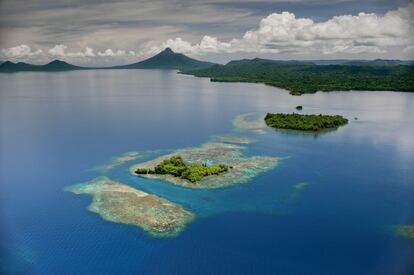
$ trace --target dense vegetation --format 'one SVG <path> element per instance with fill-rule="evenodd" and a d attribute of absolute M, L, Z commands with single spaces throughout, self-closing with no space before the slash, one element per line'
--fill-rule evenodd
<path fill-rule="evenodd" d="M 199 181 L 205 177 L 211 175 L 217 175 L 221 173 L 227 172 L 231 167 L 222 164 L 218 165 L 209 165 L 197 163 L 186 164 L 180 156 L 174 156 L 169 159 L 164 160 L 153 169 L 145 168 L 138 168 L 135 172 L 138 174 L 161 174 L 163 175 L 168 174 L 195 182 Z"/>
<path fill-rule="evenodd" d="M 414 92 L 414 66 L 404 65 L 365 65 L 316 65 L 311 62 L 287 61 L 276 61 L 260 59 L 247 60 L 233 61 L 225 65 L 215 65 L 209 68 L 199 70 L 183 71 L 183 73 L 201 77 L 210 77 L 211 81 L 230 82 L 248 82 L 261 83 L 289 90 L 291 94 L 298 95 L 305 93 L 314 93 L 318 91 L 351 90 L 378 90 L 405 91 Z"/>
<path fill-rule="evenodd" d="M 319 131 L 325 129 L 334 128 L 348 123 L 347 119 L 339 115 L 305 115 L 293 113 L 294 114 L 274 114 L 268 113 L 265 118 L 266 124 L 271 127 L 276 128 L 288 129 L 306 131 Z"/>

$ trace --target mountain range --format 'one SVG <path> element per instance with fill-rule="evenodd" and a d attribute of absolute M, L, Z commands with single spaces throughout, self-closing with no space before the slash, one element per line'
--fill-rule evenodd
<path fill-rule="evenodd" d="M 3 62 L 0 66 L 0 72 L 9 72 L 30 71 L 43 71 L 47 72 L 60 71 L 65 71 L 85 69 L 87 68 L 85 68 L 73 65 L 63 61 L 58 60 L 54 60 L 54 61 L 48 63 L 44 65 L 35 65 L 23 62 L 14 63 L 10 61 Z"/>
<path fill-rule="evenodd" d="M 176 53 L 168 47 L 159 53 L 145 60 L 131 64 L 108 67 L 84 67 L 73 65 L 61 60 L 55 60 L 44 65 L 36 65 L 22 62 L 14 63 L 10 61 L 6 61 L 0 64 L 0 73 L 10 73 L 24 71 L 43 71 L 47 72 L 80 70 L 101 69 L 171 69 L 183 71 L 189 71 L 209 68 L 215 66 L 222 66 L 215 63 L 197 60 L 180 53 Z M 244 59 L 231 61 L 225 65 L 228 67 L 256 64 L 267 64 L 268 66 L 321 65 L 333 65 L 356 66 L 387 66 L 410 65 L 414 65 L 414 61 L 388 60 L 379 59 L 373 60 L 322 60 L 300 61 L 290 60 L 286 61 L 282 60 L 272 60 L 256 58 L 252 59 Z"/>
<path fill-rule="evenodd" d="M 166 48 L 166 49 L 152 57 L 136 63 L 118 66 L 93 68 L 76 66 L 60 60 L 55 60 L 44 65 L 35 65 L 22 62 L 14 63 L 8 60 L 0 65 L 0 72 L 5 72 L 7 73 L 23 71 L 44 71 L 48 72 L 57 71 L 85 70 L 96 69 L 169 69 L 184 70 L 203 69 L 215 65 L 215 63 L 201 61 L 191 58 L 180 53 L 173 52 L 170 48 Z"/>

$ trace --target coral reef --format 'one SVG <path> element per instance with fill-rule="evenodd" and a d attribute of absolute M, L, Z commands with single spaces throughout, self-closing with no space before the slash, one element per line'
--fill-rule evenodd
<path fill-rule="evenodd" d="M 136 225 L 154 237 L 173 237 L 179 234 L 194 217 L 194 214 L 186 210 L 181 206 L 160 197 L 139 190 L 122 183 L 116 182 L 106 177 L 99 177 L 88 182 L 79 184 L 64 189 L 75 194 L 88 194 L 93 196 L 93 200 L 87 209 L 100 215 L 103 219 L 114 222 Z"/>

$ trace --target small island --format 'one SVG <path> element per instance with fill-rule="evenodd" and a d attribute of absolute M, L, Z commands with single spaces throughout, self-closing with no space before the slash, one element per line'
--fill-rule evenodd
<path fill-rule="evenodd" d="M 305 131 L 312 131 L 314 132 L 323 130 L 336 128 L 340 126 L 344 125 L 348 123 L 348 119 L 345 118 L 339 115 L 308 115 L 298 114 L 294 113 L 290 114 L 277 113 L 277 114 L 268 113 L 264 119 L 267 126 L 274 128 L 294 130 Z"/>
<path fill-rule="evenodd" d="M 142 178 L 162 180 L 175 185 L 187 188 L 198 189 L 209 189 L 222 188 L 237 184 L 245 183 L 258 175 L 276 167 L 280 158 L 268 156 L 244 156 L 245 147 L 240 145 L 225 143 L 206 143 L 200 146 L 178 149 L 169 154 L 163 155 L 151 160 L 133 165 L 130 169 L 131 174 Z"/>
<path fill-rule="evenodd" d="M 146 174 L 154 174 L 165 175 L 167 174 L 184 179 L 186 179 L 193 183 L 201 180 L 205 177 L 212 175 L 218 175 L 227 171 L 233 167 L 222 164 L 216 165 L 208 165 L 205 163 L 194 163 L 186 164 L 183 160 L 181 156 L 172 156 L 171 158 L 163 160 L 163 161 L 152 169 L 150 168 L 136 168 L 138 169 L 134 172 L 139 175 Z"/>

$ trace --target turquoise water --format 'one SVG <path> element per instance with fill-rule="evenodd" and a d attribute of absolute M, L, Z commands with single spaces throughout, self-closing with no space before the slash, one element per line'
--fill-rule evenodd
<path fill-rule="evenodd" d="M 54 73 L 32 73 L 0 74 L 0 185 L 1 244 L 0 265 L 7 274 L 299 274 L 414 274 L 414 241 L 394 236 L 384 228 L 393 224 L 414 224 L 414 94 L 390 92 L 335 92 L 293 97 L 285 91 L 262 85 L 242 83 L 217 83 L 168 71 L 148 70 L 120 71 L 89 71 Z M 256 142 L 245 146 L 245 154 L 285 157 L 275 169 L 259 175 L 248 183 L 217 190 L 189 190 L 160 181 L 137 178 L 130 175 L 127 169 L 137 161 L 128 162 L 105 172 L 91 169 L 127 152 L 160 150 L 142 161 L 175 149 L 198 146 L 219 135 L 233 135 L 254 138 Z M 153 239 L 137 227 L 108 222 L 86 209 L 92 199 L 87 196 L 79 196 L 63 191 L 65 187 L 103 175 L 179 203 L 196 214 L 197 218 L 179 237 L 170 239 Z M 304 106 L 302 113 L 342 114 L 350 119 L 350 124 L 332 132 L 317 136 L 267 130 L 263 133 L 235 130 L 232 121 L 236 116 L 246 113 L 293 112 L 298 104 Z M 309 183 L 298 191 L 294 186 L 302 182 Z"/>

